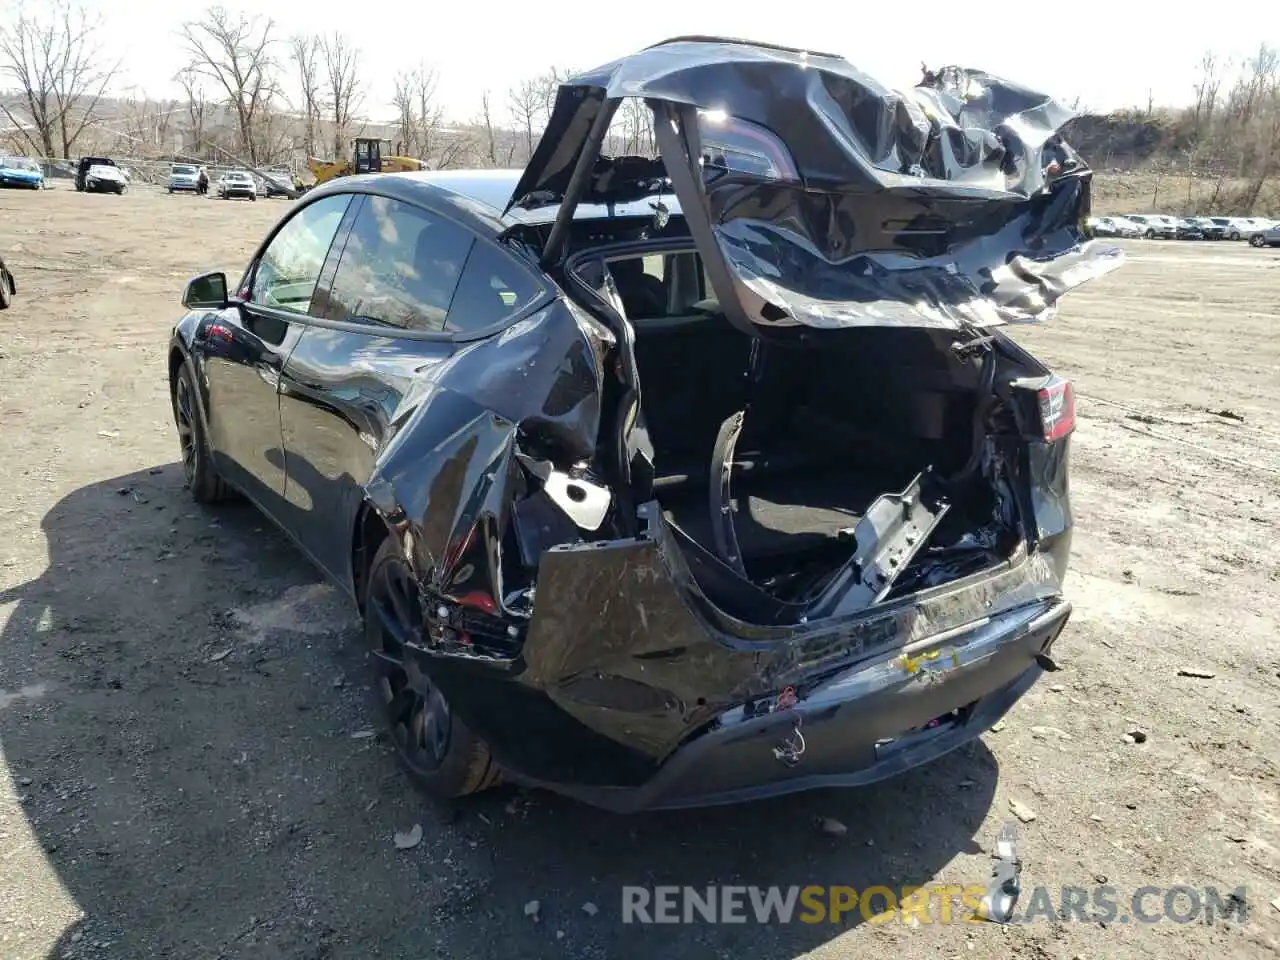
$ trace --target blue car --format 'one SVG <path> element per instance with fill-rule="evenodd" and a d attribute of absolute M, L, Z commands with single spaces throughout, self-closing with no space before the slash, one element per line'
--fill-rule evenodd
<path fill-rule="evenodd" d="M 34 189 L 41 189 L 44 185 L 44 175 L 38 163 L 30 158 L 20 157 L 0 158 L 0 187 L 8 187 Z"/>

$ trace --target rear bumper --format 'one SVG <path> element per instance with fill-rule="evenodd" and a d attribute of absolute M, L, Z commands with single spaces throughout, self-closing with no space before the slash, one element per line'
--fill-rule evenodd
<path fill-rule="evenodd" d="M 1034 683 L 1042 672 L 1036 658 L 1051 647 L 1070 617 L 1070 603 L 1056 598 L 1021 607 L 939 635 L 842 672 L 803 694 L 793 707 L 748 716 L 741 706 L 722 714 L 705 733 L 684 744 L 644 785 L 629 789 L 578 787 L 542 784 L 586 803 L 620 812 L 731 804 L 815 789 L 863 786 L 932 761 L 976 738 L 1001 718 Z M 802 753 L 789 765 L 775 750 L 798 746 L 797 731 L 803 739 Z"/>

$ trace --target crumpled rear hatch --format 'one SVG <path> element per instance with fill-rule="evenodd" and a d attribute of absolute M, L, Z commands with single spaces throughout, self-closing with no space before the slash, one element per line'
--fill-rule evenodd
<path fill-rule="evenodd" d="M 562 86 L 547 130 L 511 198 L 509 208 L 560 205 L 559 219 L 569 219 L 578 203 L 618 203 L 674 191 L 703 258 L 722 311 L 750 333 L 762 327 L 800 324 L 820 328 L 897 325 L 954 328 L 1046 319 L 1064 292 L 1121 264 L 1120 250 L 1087 239 L 1081 227 L 1089 213 L 1091 170 L 1056 133 L 1072 112 L 1049 97 L 975 70 L 953 67 L 927 73 L 916 88 L 892 91 L 839 57 L 711 38 L 670 40 L 581 75 Z M 601 156 L 605 132 L 620 100 L 643 97 L 653 111 L 661 161 Z"/>

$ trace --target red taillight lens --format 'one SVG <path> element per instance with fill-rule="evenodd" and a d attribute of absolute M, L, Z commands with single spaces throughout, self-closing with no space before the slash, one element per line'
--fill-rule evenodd
<path fill-rule="evenodd" d="M 1075 429 L 1075 414 L 1073 390 L 1069 381 L 1055 377 L 1050 383 L 1038 391 L 1039 408 L 1044 440 L 1050 443 L 1067 436 Z"/>

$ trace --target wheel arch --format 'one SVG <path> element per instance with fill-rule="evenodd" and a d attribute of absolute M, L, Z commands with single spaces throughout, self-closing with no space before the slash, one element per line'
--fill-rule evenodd
<path fill-rule="evenodd" d="M 391 527 L 371 501 L 366 498 L 357 513 L 351 536 L 351 587 L 358 609 L 363 613 L 366 587 L 365 578 L 373 558 L 384 541 L 392 536 Z"/>
<path fill-rule="evenodd" d="M 170 399 L 172 404 L 176 399 L 176 389 L 178 376 L 183 365 L 188 364 L 191 368 L 195 388 L 194 395 L 196 412 L 207 435 L 209 431 L 208 399 L 196 359 L 192 356 L 186 344 L 176 335 L 170 342 L 167 364 L 169 379 Z"/>

